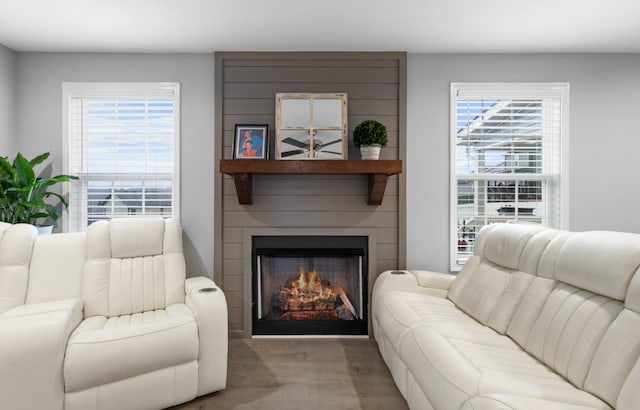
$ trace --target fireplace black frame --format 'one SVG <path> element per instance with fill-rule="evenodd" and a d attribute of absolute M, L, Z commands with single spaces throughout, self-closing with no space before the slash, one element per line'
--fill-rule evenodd
<path fill-rule="evenodd" d="M 368 275 L 369 271 L 368 254 L 368 236 L 304 235 L 266 235 L 252 237 L 252 335 L 312 335 L 368 335 Z M 346 255 L 359 255 L 362 259 L 361 283 L 362 295 L 362 319 L 350 320 L 303 320 L 299 321 L 283 320 L 266 320 L 258 318 L 258 255 L 315 256 Z"/>

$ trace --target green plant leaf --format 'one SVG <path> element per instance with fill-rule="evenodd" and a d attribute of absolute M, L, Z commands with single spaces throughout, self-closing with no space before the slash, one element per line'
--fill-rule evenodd
<path fill-rule="evenodd" d="M 18 153 L 14 161 L 13 165 L 16 171 L 17 175 L 17 182 L 22 186 L 26 186 L 32 184 L 36 179 L 34 170 L 29 161 L 20 153 Z"/>
<path fill-rule="evenodd" d="M 29 161 L 29 162 L 32 168 L 39 164 L 43 162 L 48 158 L 50 154 L 49 152 L 44 152 L 46 153 L 41 154 Z"/>
<path fill-rule="evenodd" d="M 57 193 L 53 192 L 46 192 L 44 195 L 45 198 L 50 196 L 54 196 L 57 197 L 64 207 L 67 208 L 68 206 L 68 204 L 65 198 L 61 195 Z"/>
<path fill-rule="evenodd" d="M 45 210 L 47 214 L 46 216 L 47 216 L 56 221 L 58 220 L 59 216 L 56 208 L 50 204 L 46 204 L 45 206 Z"/>

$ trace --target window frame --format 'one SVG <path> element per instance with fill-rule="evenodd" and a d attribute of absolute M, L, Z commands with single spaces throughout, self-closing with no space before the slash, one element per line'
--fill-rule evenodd
<path fill-rule="evenodd" d="M 181 186 L 180 163 L 181 155 L 180 151 L 181 143 L 181 113 L 180 106 L 181 100 L 180 83 L 176 82 L 62 82 L 62 146 L 63 174 L 70 174 L 70 163 L 72 159 L 71 146 L 71 116 L 70 107 L 72 98 L 92 97 L 100 98 L 117 97 L 144 97 L 165 96 L 169 93 L 173 94 L 174 128 L 173 162 L 174 166 L 172 182 L 172 218 L 180 221 Z M 118 176 L 121 180 L 132 179 L 142 174 L 130 173 L 106 173 L 95 180 L 115 180 L 111 176 Z M 65 208 L 60 217 L 63 232 L 69 232 L 70 226 L 70 210 Z M 68 198 L 72 187 L 68 184 L 64 184 L 62 194 Z"/>
<path fill-rule="evenodd" d="M 561 229 L 568 229 L 569 223 L 569 82 L 452 82 L 450 86 L 450 188 L 449 218 L 450 232 L 449 240 L 450 270 L 457 273 L 465 265 L 458 262 L 458 181 L 468 179 L 469 174 L 458 174 L 456 165 L 457 153 L 457 103 L 461 90 L 465 99 L 509 99 L 560 98 L 560 137 L 559 173 L 555 175 L 533 174 L 507 174 L 510 180 L 552 180 L 559 184 L 559 193 L 558 226 L 551 227 Z M 479 175 L 471 179 L 480 180 L 488 180 L 488 178 Z"/>

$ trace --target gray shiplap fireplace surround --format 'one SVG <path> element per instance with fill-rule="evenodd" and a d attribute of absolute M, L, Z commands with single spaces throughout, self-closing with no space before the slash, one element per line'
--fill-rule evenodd
<path fill-rule="evenodd" d="M 215 176 L 214 278 L 223 288 L 227 297 L 231 335 L 252 337 L 252 242 L 254 236 L 359 236 L 367 238 L 368 285 L 366 291 L 369 297 L 376 275 L 385 270 L 403 267 L 405 263 L 405 177 L 403 173 L 389 177 L 382 204 L 377 206 L 367 205 L 367 175 L 254 175 L 252 183 L 253 203 L 245 206 L 239 203 L 232 177 L 217 172 Z M 405 159 L 406 97 L 406 53 L 263 53 L 225 52 L 216 54 L 216 90 L 215 161 L 231 159 L 235 124 L 268 124 L 272 153 L 275 127 L 275 93 L 328 93 L 343 92 L 348 94 L 348 159 L 360 159 L 352 140 L 352 129 L 364 119 L 375 119 L 386 125 L 390 143 L 382 150 L 381 159 Z"/>

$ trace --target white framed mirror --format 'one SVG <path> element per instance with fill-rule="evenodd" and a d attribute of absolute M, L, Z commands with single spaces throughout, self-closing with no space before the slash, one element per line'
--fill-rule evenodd
<path fill-rule="evenodd" d="M 276 159 L 347 159 L 347 93 L 276 93 L 276 140 L 275 145 Z"/>

